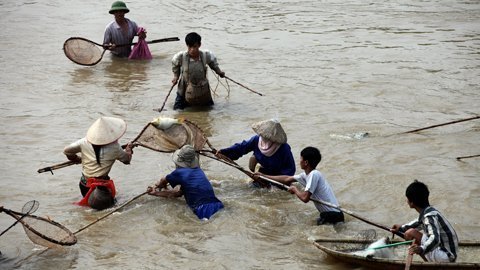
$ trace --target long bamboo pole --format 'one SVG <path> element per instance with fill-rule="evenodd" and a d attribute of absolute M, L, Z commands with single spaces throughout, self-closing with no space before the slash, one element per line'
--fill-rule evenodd
<path fill-rule="evenodd" d="M 158 113 L 162 112 L 170 95 L 174 87 L 177 83 L 173 83 L 169 91 L 168 92 L 167 96 L 165 98 L 163 103 L 161 107 L 157 109 L 152 109 L 155 111 L 160 112 Z"/>
<path fill-rule="evenodd" d="M 470 158 L 480 157 L 480 154 L 477 155 L 463 156 L 455 158 L 458 160 Z"/>
<path fill-rule="evenodd" d="M 422 128 L 412 130 L 400 133 L 397 134 L 405 134 L 412 133 L 425 130 L 448 125 L 463 122 L 478 119 L 480 118 L 480 116 L 473 116 L 475 117 L 471 117 L 464 119 L 457 120 L 445 123 L 434 125 Z"/>
<path fill-rule="evenodd" d="M 339 210 L 349 215 L 369 224 L 390 232 L 390 228 L 386 226 L 376 223 L 358 215 L 348 210 L 336 205 L 320 200 L 310 198 L 311 201 L 317 202 Z M 230 163 L 230 162 L 199 152 L 205 156 L 216 160 L 238 169 L 246 174 L 253 179 L 254 174 L 240 166 L 235 163 Z M 259 178 L 268 182 L 275 185 L 284 190 L 288 190 L 289 186 L 269 178 L 260 175 Z M 403 238 L 404 238 L 404 234 L 400 232 L 393 233 Z"/>
<path fill-rule="evenodd" d="M 225 77 L 225 78 L 231 81 L 244 88 L 252 92 L 261 96 L 263 96 L 263 94 L 256 91 L 232 79 L 226 76 Z"/>

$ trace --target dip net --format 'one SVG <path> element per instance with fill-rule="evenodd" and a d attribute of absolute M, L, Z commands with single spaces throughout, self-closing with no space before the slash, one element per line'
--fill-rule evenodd
<path fill-rule="evenodd" d="M 21 223 L 29 239 L 34 243 L 49 248 L 68 245 L 74 245 L 77 241 L 76 237 L 69 229 L 55 221 L 26 213 L 22 213 L 0 207 L 0 211 L 12 216 L 17 222 Z M 34 208 L 38 207 L 37 203 Z"/>
<path fill-rule="evenodd" d="M 64 42 L 63 47 L 64 52 L 67 58 L 76 63 L 82 65 L 91 66 L 97 64 L 102 58 L 105 51 L 101 49 L 103 46 L 87 39 L 79 37 L 71 37 Z"/>
<path fill-rule="evenodd" d="M 166 118 L 160 117 L 155 119 L 146 126 L 133 142 L 138 145 L 155 151 L 169 153 L 173 152 L 178 149 L 187 144 L 192 145 L 196 151 L 202 150 L 208 141 L 203 132 L 195 123 L 182 119 Z"/>
<path fill-rule="evenodd" d="M 179 119 L 158 117 L 145 126 L 138 136 L 133 141 L 135 145 L 138 145 L 155 151 L 169 153 L 173 152 L 188 144 L 194 147 L 195 151 L 201 155 L 221 162 L 238 169 L 246 174 L 253 179 L 253 173 L 248 171 L 240 166 L 232 160 L 218 152 L 212 145 L 201 128 L 191 121 L 184 119 Z"/>
<path fill-rule="evenodd" d="M 30 240 L 36 244 L 46 247 L 53 248 L 59 245 L 64 246 L 74 245 L 77 241 L 76 237 L 72 232 L 62 225 L 52 220 L 32 215 L 27 215 L 23 220 L 22 224 L 25 232 Z"/>

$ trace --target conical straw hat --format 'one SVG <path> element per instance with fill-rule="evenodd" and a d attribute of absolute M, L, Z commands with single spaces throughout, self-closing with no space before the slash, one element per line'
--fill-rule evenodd
<path fill-rule="evenodd" d="M 90 127 L 87 132 L 86 138 L 91 144 L 100 145 L 105 145 L 113 142 L 119 139 L 126 131 L 126 124 L 124 120 L 119 118 L 111 117 L 101 117 L 95 121 Z"/>
<path fill-rule="evenodd" d="M 277 143 L 282 144 L 287 142 L 287 136 L 281 125 L 278 120 L 272 119 L 268 120 L 262 121 L 252 124 L 252 128 L 255 132 L 256 133 L 266 139 Z"/>

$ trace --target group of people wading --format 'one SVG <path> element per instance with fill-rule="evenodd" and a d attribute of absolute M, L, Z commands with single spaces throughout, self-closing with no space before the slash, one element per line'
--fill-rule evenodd
<path fill-rule="evenodd" d="M 303 172 L 295 175 L 296 166 L 286 134 L 279 121 L 271 119 L 254 123 L 251 127 L 256 134 L 250 138 L 217 152 L 234 160 L 250 153 L 249 168 L 253 173 L 254 186 L 258 188 L 272 188 L 268 182 L 262 181 L 261 175 L 289 186 L 288 191 L 307 204 L 312 198 L 320 215 L 317 221 L 317 225 L 344 223 L 344 215 L 340 210 L 322 204 L 316 201 L 324 201 L 338 206 L 338 202 L 331 187 L 325 177 L 317 168 L 321 158 L 320 151 L 314 147 L 306 147 L 300 152 L 299 165 Z M 85 137 L 65 147 L 64 152 L 68 159 L 82 164 L 82 173 L 79 184 L 80 190 L 83 197 L 79 204 L 101 210 L 114 205 L 116 192 L 114 183 L 109 174 L 116 159 L 128 165 L 132 158 L 134 145 L 128 142 L 123 149 L 118 141 L 126 131 L 126 124 L 124 120 L 113 117 L 101 117 L 90 126 Z M 164 197 L 184 197 L 189 207 L 199 219 L 209 219 L 225 206 L 215 195 L 214 190 L 204 171 L 200 168 L 199 157 L 192 145 L 185 145 L 173 153 L 172 159 L 177 168 L 162 178 L 154 185 L 147 188 L 148 195 Z M 415 244 L 411 246 L 411 252 L 422 255 L 429 254 L 428 259 L 432 261 L 455 261 L 457 256 L 458 242 L 457 235 L 448 221 L 436 210 L 429 205 L 428 199 L 429 191 L 425 184 L 416 181 L 407 188 L 406 195 L 409 206 L 417 210 L 420 214 L 419 218 L 409 224 L 392 226 L 392 230 L 405 232 L 406 237 L 415 240 Z M 225 76 L 212 53 L 200 50 L 201 36 L 193 32 L 187 35 L 185 39 L 188 50 L 175 54 L 172 60 L 173 85 L 178 84 L 178 90 L 173 109 L 183 109 L 190 105 L 211 106 L 213 102 L 206 74 L 208 66 L 221 77 Z M 115 21 L 108 25 L 105 34 L 104 44 L 110 46 L 114 54 L 121 57 L 129 56 L 129 47 L 115 48 L 115 44 L 130 43 L 137 32 L 137 25 L 123 16 L 129 11 L 124 2 L 118 1 L 113 3 L 109 12 L 115 16 Z M 296 187 L 293 182 L 298 182 L 303 188 Z"/>

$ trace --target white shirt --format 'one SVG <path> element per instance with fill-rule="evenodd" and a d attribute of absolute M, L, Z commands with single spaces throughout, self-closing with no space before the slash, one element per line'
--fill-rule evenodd
<path fill-rule="evenodd" d="M 305 191 L 311 192 L 311 198 L 324 201 L 338 206 L 338 202 L 329 184 L 320 171 L 316 170 L 312 170 L 308 175 L 304 172 L 298 175 L 293 176 L 297 181 L 305 187 Z M 341 212 L 336 209 L 322 204 L 314 201 L 314 203 L 319 212 L 326 212 L 330 211 Z"/>
<path fill-rule="evenodd" d="M 95 153 L 92 145 L 88 142 L 86 138 L 83 138 L 71 144 L 64 149 L 64 154 L 69 155 L 73 155 L 77 153 L 81 152 L 81 154 L 83 173 L 86 178 L 95 177 L 107 176 L 116 160 L 120 160 L 121 162 L 126 163 L 130 161 L 130 157 L 121 147 L 118 142 L 114 142 L 104 146 L 102 146 L 100 153 L 100 165 L 97 163 Z"/>

